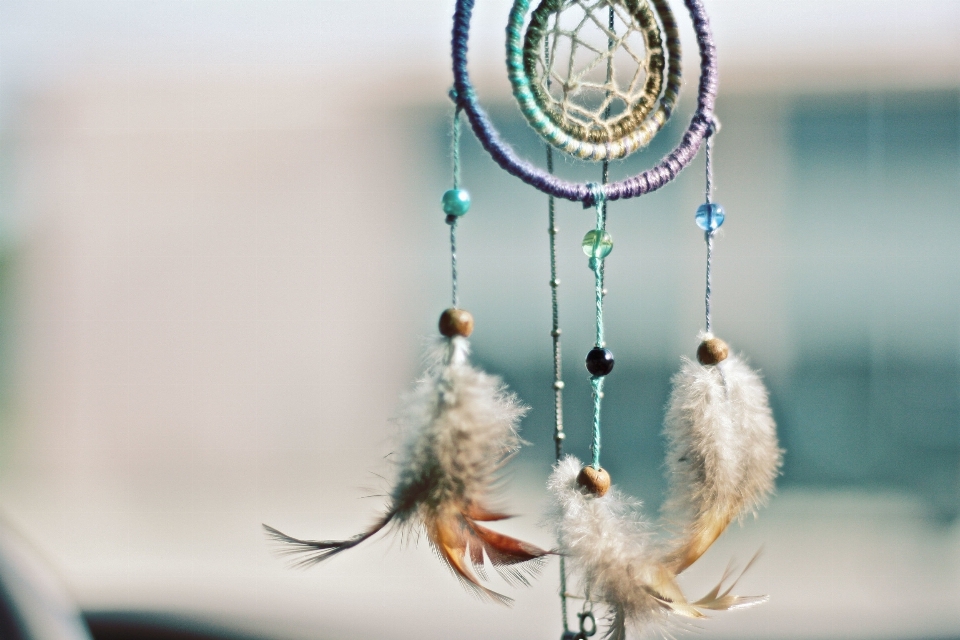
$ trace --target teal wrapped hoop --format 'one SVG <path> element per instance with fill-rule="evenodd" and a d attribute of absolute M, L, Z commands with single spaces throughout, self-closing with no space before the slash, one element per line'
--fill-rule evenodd
<path fill-rule="evenodd" d="M 609 201 L 636 197 L 659 189 L 674 179 L 694 158 L 714 122 L 713 114 L 718 83 L 716 50 L 707 15 L 701 0 L 683 0 L 690 14 L 700 54 L 700 73 L 695 111 L 678 145 L 654 166 L 631 177 L 604 185 L 598 191 L 589 184 L 567 181 L 522 159 L 507 142 L 503 140 L 480 103 L 468 71 L 468 59 L 470 26 L 475 0 L 457 0 L 453 23 L 451 46 L 454 87 L 453 98 L 466 116 L 479 142 L 501 168 L 544 193 L 591 206 L 597 201 L 598 192 Z"/>
<path fill-rule="evenodd" d="M 531 0 L 515 0 L 508 22 L 506 47 L 508 76 L 521 111 L 534 130 L 549 143 L 562 151 L 583 159 L 597 161 L 622 158 L 647 145 L 669 119 L 678 98 L 681 81 L 681 51 L 677 25 L 666 0 L 652 0 L 664 28 L 669 62 L 666 86 L 658 107 L 653 114 L 645 118 L 657 96 L 661 87 L 662 56 L 654 47 L 659 48 L 660 39 L 651 37 L 650 29 L 656 30 L 656 24 L 649 25 L 651 16 L 644 15 L 645 2 L 637 0 L 612 0 L 626 8 L 641 23 L 648 48 L 652 50 L 650 76 L 640 101 L 628 109 L 628 113 L 612 126 L 613 136 L 603 131 L 587 131 L 579 124 L 566 121 L 547 102 L 547 95 L 531 80 L 534 64 L 533 57 L 540 48 L 544 35 L 545 14 L 559 11 L 563 5 L 562 0 L 543 0 L 535 11 L 525 37 L 523 27 Z"/>

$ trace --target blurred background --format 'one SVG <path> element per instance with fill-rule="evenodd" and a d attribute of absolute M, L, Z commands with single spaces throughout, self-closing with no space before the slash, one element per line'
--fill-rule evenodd
<path fill-rule="evenodd" d="M 529 590 L 506 590 L 518 600 L 512 610 L 479 603 L 461 590 L 423 542 L 375 541 L 309 571 L 290 571 L 265 542 L 262 521 L 302 538 L 344 538 L 364 528 L 381 508 L 397 437 L 391 419 L 449 294 L 448 253 L 439 198 L 450 182 L 448 37 L 453 0 L 0 0 L 0 518 L 48 563 L 96 631 L 143 623 L 188 632 L 255 638 L 558 638 L 557 563 Z M 960 185 L 960 2 L 953 0 L 708 0 L 721 63 L 715 194 L 728 213 L 715 253 L 714 327 L 765 374 L 786 455 L 779 493 L 759 519 L 731 529 L 683 581 L 693 595 L 711 588 L 731 557 L 744 561 L 762 546 L 763 558 L 742 581 L 742 592 L 772 594 L 769 605 L 704 621 L 698 633 L 715 638 L 960 638 Z M 657 510 L 664 489 L 660 427 L 671 375 L 696 346 L 702 315 L 703 237 L 692 221 L 703 188 L 702 158 L 661 193 L 611 206 L 609 228 L 617 244 L 607 263 L 607 341 L 618 357 L 605 400 L 605 462 L 616 482 Z M 499 170 L 467 133 L 462 174 L 474 205 L 460 226 L 461 300 L 476 315 L 475 355 L 484 367 L 503 376 L 532 408 L 521 433 L 531 443 L 511 466 L 505 502 L 520 517 L 502 527 L 549 548 L 552 535 L 540 522 L 553 450 L 546 198 Z M 574 204 L 557 205 L 569 452 L 587 456 L 590 398 L 582 358 L 592 344 L 592 277 L 578 243 L 593 217 Z M 508 0 L 482 0 L 476 10 L 470 63 L 480 94 L 504 133 L 524 155 L 539 160 L 544 150 L 512 104 L 501 59 Z M 683 106 L 649 150 L 611 167 L 617 178 L 651 165 L 676 143 L 691 111 L 696 75 L 695 42 L 680 4 L 675 2 L 687 56 Z M 599 169 L 565 160 L 559 172 L 593 181 Z"/>

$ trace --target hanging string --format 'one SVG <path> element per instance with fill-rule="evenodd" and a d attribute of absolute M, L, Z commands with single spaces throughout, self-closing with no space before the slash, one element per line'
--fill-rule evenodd
<path fill-rule="evenodd" d="M 601 409 L 605 376 L 592 376 L 591 381 L 594 404 L 593 420 L 592 465 L 594 469 L 600 469 L 601 433 Z M 590 259 L 590 265 L 595 275 L 596 331 L 596 348 L 605 347 L 603 313 L 603 299 L 606 292 L 604 288 L 604 259 L 595 257 Z M 595 189 L 594 201 L 597 213 L 596 230 L 601 237 L 605 231 L 606 219 L 606 198 L 604 186 L 609 182 L 609 162 L 605 159 L 602 164 L 601 186 Z M 614 34 L 615 22 L 615 10 L 611 4 L 608 15 L 608 25 L 610 33 Z M 607 85 L 613 81 L 613 57 L 607 57 Z M 615 40 L 608 36 L 608 49 L 615 47 Z M 609 117 L 610 108 L 608 104 L 605 117 Z"/>
<path fill-rule="evenodd" d="M 613 56 L 608 54 L 606 61 L 606 75 L 607 99 L 608 103 L 604 111 L 603 116 L 604 120 L 609 120 L 611 113 L 611 105 L 609 101 L 610 92 L 609 88 L 615 86 L 614 81 Z M 608 43 L 608 52 L 613 50 L 617 43 L 613 36 L 615 27 L 615 11 L 613 5 L 611 4 L 608 11 L 608 26 L 609 30 Z M 602 177 L 601 184 L 606 185 L 609 180 L 609 159 L 604 159 L 602 163 Z"/>
<path fill-rule="evenodd" d="M 590 268 L 595 272 L 595 279 L 596 341 L 595 346 L 602 349 L 605 345 L 603 316 L 604 282 L 604 259 L 595 257 L 590 259 Z M 604 210 L 606 203 L 602 189 L 598 189 L 596 210 L 597 214 L 596 229 L 601 236 L 605 230 L 606 215 Z"/>
<path fill-rule="evenodd" d="M 604 259 L 600 257 L 590 257 L 589 264 L 595 275 L 596 343 L 596 348 L 601 349 L 605 347 L 603 310 L 604 288 Z M 601 407 L 603 395 L 603 389 L 605 377 L 601 375 L 594 375 L 591 379 L 594 403 L 593 421 L 592 466 L 596 469 L 600 469 L 601 431 Z M 593 187 L 596 212 L 596 232 L 598 239 L 605 236 L 606 211 L 606 196 L 603 185 L 594 184 Z"/>
<path fill-rule="evenodd" d="M 600 463 L 601 431 L 600 427 L 601 415 L 601 403 L 603 396 L 603 377 L 592 377 L 591 384 L 593 388 L 594 408 L 594 413 L 593 417 L 594 425 L 592 449 L 593 456 L 592 465 L 594 469 L 600 469 Z"/>
<path fill-rule="evenodd" d="M 561 342 L 560 338 L 558 288 L 561 282 L 557 276 L 556 237 L 558 232 L 555 216 L 555 198 L 551 194 L 548 198 L 548 227 L 550 251 L 550 257 L 552 313 L 553 363 L 554 383 L 553 381 L 555 420 L 554 426 L 555 458 L 558 463 L 563 455 L 563 443 L 565 439 L 563 420 L 563 399 L 562 394 L 564 386 L 562 375 Z M 564 634 L 569 633 L 566 571 L 565 558 L 561 555 L 559 561 L 561 610 Z M 553 150 L 548 144 L 546 148 L 548 171 L 553 173 Z"/>
<path fill-rule="evenodd" d="M 712 147 L 713 135 L 715 132 L 714 125 L 711 124 L 705 139 L 705 204 L 712 204 L 713 181 L 712 158 Z"/>
<path fill-rule="evenodd" d="M 460 166 L 460 134 L 461 130 L 460 119 L 462 108 L 458 102 L 454 112 L 452 130 L 453 189 L 458 191 L 460 184 L 461 171 Z M 446 221 L 450 227 L 451 270 L 452 274 L 452 308 L 459 308 L 457 258 L 456 243 L 456 233 L 459 217 L 455 215 L 448 215 Z"/>
<path fill-rule="evenodd" d="M 553 366 L 554 382 L 553 380 L 555 419 L 554 426 L 555 458 L 558 463 L 562 457 L 565 437 L 563 421 L 563 401 L 562 392 L 565 384 L 562 379 L 561 332 L 559 321 L 559 310 L 558 289 L 560 282 L 557 274 L 556 239 L 558 232 L 555 214 L 555 197 L 548 194 L 548 223 L 550 266 L 550 279 L 552 314 Z M 561 554 L 559 562 L 560 574 L 560 591 L 562 624 L 565 635 L 569 633 L 567 589 L 567 581 L 565 559 Z M 554 170 L 553 150 L 550 145 L 546 144 L 547 171 L 552 175 Z M 550 60 L 549 37 L 544 37 L 545 58 L 548 65 Z M 549 78 L 547 84 L 549 90 L 550 84 Z"/>
<path fill-rule="evenodd" d="M 605 292 L 603 285 L 603 273 L 604 263 L 602 259 L 598 260 L 594 259 L 590 262 L 594 268 L 596 279 L 597 338 L 596 347 L 605 347 L 603 332 L 603 299 Z M 600 234 L 605 231 L 606 217 L 606 199 L 604 187 L 609 183 L 609 162 L 605 159 L 602 164 L 601 188 L 595 190 L 594 200 L 597 213 L 597 229 Z M 608 20 L 609 33 L 614 34 L 615 24 L 615 11 L 612 3 L 609 8 Z M 613 60 L 611 56 L 607 61 L 607 83 L 611 84 L 613 77 Z M 616 43 L 611 35 L 608 39 L 608 48 L 612 49 Z M 609 118 L 610 108 L 609 104 L 606 110 Z M 594 439 L 599 440 L 599 435 Z"/>
<path fill-rule="evenodd" d="M 558 289 L 560 282 L 557 274 L 556 239 L 558 232 L 555 215 L 555 200 L 553 196 L 548 196 L 548 227 L 550 251 L 551 292 L 552 312 L 553 364 L 554 381 L 553 385 L 555 400 L 555 424 L 554 435 L 556 460 L 559 461 L 562 456 L 562 447 L 564 439 L 562 393 L 564 386 L 562 378 L 562 368 L 559 317 Z M 552 171 L 553 165 L 553 150 L 548 146 L 546 150 L 548 169 Z"/>
<path fill-rule="evenodd" d="M 706 257 L 705 316 L 705 332 L 710 335 L 712 331 L 711 297 L 712 291 L 712 268 L 713 240 L 716 230 L 705 230 Z M 711 122 L 705 141 L 705 204 L 709 206 L 712 202 L 713 181 L 712 158 L 711 154 L 715 125 Z"/>

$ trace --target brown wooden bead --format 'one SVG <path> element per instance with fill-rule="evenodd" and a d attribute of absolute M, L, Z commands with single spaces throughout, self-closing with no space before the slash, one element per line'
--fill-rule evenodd
<path fill-rule="evenodd" d="M 697 350 L 697 358 L 700 363 L 704 365 L 715 365 L 721 362 L 727 358 L 729 354 L 729 346 L 722 340 L 715 337 L 711 337 L 701 342 Z"/>
<path fill-rule="evenodd" d="M 441 316 L 439 322 L 439 329 L 441 334 L 447 337 L 452 337 L 457 336 L 468 337 L 473 333 L 474 323 L 472 315 L 467 311 L 460 309 L 451 308 L 444 311 Z"/>
<path fill-rule="evenodd" d="M 577 477 L 577 482 L 581 487 L 585 488 L 596 496 L 601 497 L 607 493 L 611 485 L 611 479 L 609 473 L 602 468 L 596 469 L 589 465 L 582 468 Z"/>

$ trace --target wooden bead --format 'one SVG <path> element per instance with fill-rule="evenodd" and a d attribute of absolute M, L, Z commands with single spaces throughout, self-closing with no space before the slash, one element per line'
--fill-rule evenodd
<path fill-rule="evenodd" d="M 727 358 L 729 354 L 729 346 L 722 340 L 715 337 L 711 337 L 701 342 L 697 350 L 697 358 L 700 363 L 704 365 L 715 365 L 721 362 Z"/>
<path fill-rule="evenodd" d="M 607 493 L 611 485 L 611 479 L 609 473 L 602 468 L 596 469 L 589 465 L 582 468 L 577 477 L 577 482 L 581 487 L 585 488 L 596 496 L 601 497 Z"/>
<path fill-rule="evenodd" d="M 441 334 L 447 337 L 452 337 L 456 336 L 469 337 L 473 331 L 474 323 L 472 315 L 467 311 L 460 309 L 451 308 L 444 311 L 441 316 L 439 322 L 439 329 Z"/>

